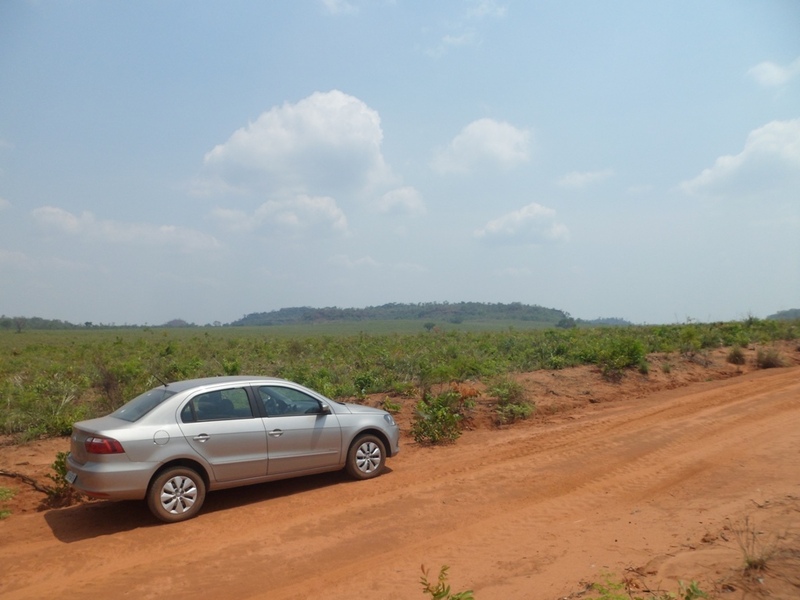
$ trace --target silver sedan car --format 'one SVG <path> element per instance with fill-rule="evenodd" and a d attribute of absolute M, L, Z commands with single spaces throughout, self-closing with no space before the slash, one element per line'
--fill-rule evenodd
<path fill-rule="evenodd" d="M 383 472 L 386 458 L 399 453 L 399 428 L 389 413 L 372 407 L 336 402 L 298 384 L 277 378 L 237 376 L 199 379 L 171 383 L 145 392 L 107 416 L 73 424 L 67 478 L 73 487 L 89 496 L 113 500 L 145 499 L 153 515 L 165 522 L 178 522 L 197 515 L 208 491 L 342 469 L 357 479 L 369 479 Z"/>

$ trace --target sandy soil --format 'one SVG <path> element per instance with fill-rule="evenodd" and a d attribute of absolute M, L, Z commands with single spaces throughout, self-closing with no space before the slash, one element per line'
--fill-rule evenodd
<path fill-rule="evenodd" d="M 800 598 L 800 356 L 796 343 L 782 347 L 790 367 L 760 371 L 726 364 L 723 350 L 703 358 L 652 357 L 650 374 L 629 373 L 620 383 L 605 382 L 595 370 L 584 368 L 519 376 L 539 407 L 536 419 L 500 429 L 490 424 L 491 402 L 482 396 L 470 429 L 451 447 L 421 447 L 405 436 L 401 454 L 389 462 L 390 471 L 376 480 L 355 483 L 339 473 L 212 493 L 198 518 L 178 525 L 155 524 L 143 504 L 95 502 L 61 509 L 36 511 L 43 496 L 18 481 L 0 477 L 0 486 L 17 489 L 15 498 L 0 504 L 13 513 L 0 522 L 0 598 L 17 599 L 111 597 L 138 598 L 258 598 L 395 599 L 424 598 L 418 582 L 422 563 L 436 576 L 441 565 L 449 565 L 453 591 L 473 588 L 477 600 L 588 598 L 587 584 L 607 580 L 627 583 L 633 594 L 648 597 L 648 590 L 678 592 L 678 580 L 695 581 L 713 597 L 740 600 L 747 598 Z M 0 467 L 43 479 L 57 451 L 66 449 L 66 440 L 50 440 L 22 446 L 0 446 Z M 744 570 L 745 557 L 764 560 L 764 570 Z M 408 400 L 399 420 L 407 426 L 413 400 Z"/>

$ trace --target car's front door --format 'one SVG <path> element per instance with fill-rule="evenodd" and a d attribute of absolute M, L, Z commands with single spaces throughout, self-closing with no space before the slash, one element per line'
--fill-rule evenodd
<path fill-rule="evenodd" d="M 190 446 L 212 466 L 214 479 L 220 483 L 267 476 L 267 448 L 266 435 L 262 419 L 254 416 L 246 388 L 242 387 L 230 388 L 196 395 L 183 407 L 179 419 L 181 429 Z"/>
<path fill-rule="evenodd" d="M 342 438 L 339 423 L 335 414 L 323 412 L 323 405 L 321 401 L 299 390 L 292 388 L 275 385 L 257 387 L 258 395 L 268 416 L 262 419 L 266 430 L 269 460 L 268 469 L 269 475 L 280 475 L 335 467 L 340 463 Z"/>

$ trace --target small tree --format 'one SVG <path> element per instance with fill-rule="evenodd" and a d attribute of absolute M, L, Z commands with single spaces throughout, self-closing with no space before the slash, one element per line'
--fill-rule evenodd
<path fill-rule="evenodd" d="M 16 317 L 14 318 L 14 322 L 16 329 L 16 333 L 21 333 L 27 323 L 27 319 L 23 317 Z"/>
<path fill-rule="evenodd" d="M 422 565 L 422 575 L 420 579 L 420 583 L 423 587 L 423 592 L 431 597 L 432 600 L 474 600 L 473 591 L 467 590 L 455 593 L 451 592 L 451 587 L 447 581 L 447 575 L 449 568 L 447 565 L 442 566 L 439 573 L 438 580 L 435 585 L 429 581 L 429 571 Z"/>
<path fill-rule="evenodd" d="M 569 329 L 577 327 L 577 323 L 576 323 L 575 319 L 568 315 L 563 318 L 559 320 L 559 321 L 556 325 L 556 327 L 564 329 Z"/>

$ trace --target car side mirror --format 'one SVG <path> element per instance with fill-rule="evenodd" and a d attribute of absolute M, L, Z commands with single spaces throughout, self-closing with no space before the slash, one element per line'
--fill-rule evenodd
<path fill-rule="evenodd" d="M 333 414 L 332 413 L 330 406 L 324 403 L 321 403 L 321 409 L 318 414 L 325 415 Z"/>

